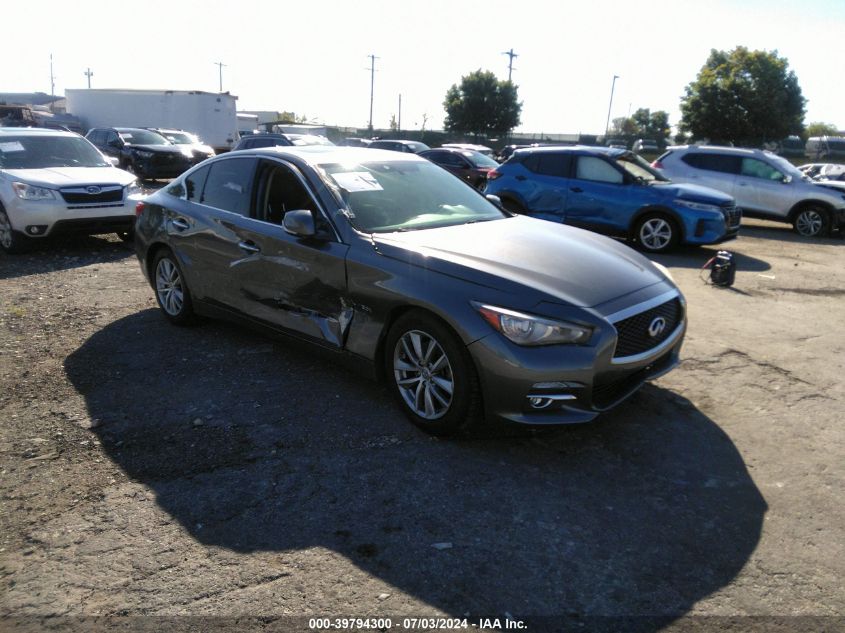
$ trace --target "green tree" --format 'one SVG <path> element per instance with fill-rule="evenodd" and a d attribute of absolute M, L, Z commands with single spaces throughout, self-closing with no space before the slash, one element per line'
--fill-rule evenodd
<path fill-rule="evenodd" d="M 812 122 L 807 127 L 805 133 L 806 138 L 822 136 L 833 136 L 838 135 L 838 128 L 833 124 L 818 122 Z"/>
<path fill-rule="evenodd" d="M 615 136 L 632 137 L 638 135 L 638 129 L 637 124 L 632 117 L 620 117 L 612 120 L 610 135 Z"/>
<path fill-rule="evenodd" d="M 779 57 L 776 51 L 752 51 L 740 46 L 729 52 L 713 50 L 695 80 L 686 87 L 681 103 L 682 118 L 680 128 L 698 139 L 707 138 L 713 142 L 732 142 L 739 145 L 758 146 L 767 141 L 775 141 L 803 131 L 804 108 L 806 101 L 803 96 L 795 73 L 789 69 L 787 59 Z"/>
<path fill-rule="evenodd" d="M 462 78 L 460 86 L 454 84 L 447 92 L 443 105 L 447 115 L 444 121 L 444 128 L 448 131 L 489 136 L 505 135 L 519 125 L 522 104 L 518 99 L 517 87 L 511 82 L 500 80 L 490 71 L 483 71 L 479 69 Z"/>

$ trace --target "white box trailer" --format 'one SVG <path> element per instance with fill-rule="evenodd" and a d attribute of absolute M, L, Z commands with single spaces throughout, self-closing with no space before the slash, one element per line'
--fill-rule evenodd
<path fill-rule="evenodd" d="M 81 120 L 86 130 L 97 127 L 150 127 L 180 129 L 198 135 L 202 141 L 214 148 L 218 153 L 230 150 L 238 139 L 238 123 L 236 111 L 236 96 L 225 93 L 213 93 L 197 91 L 101 89 L 66 89 L 67 112 L 76 116 Z"/>

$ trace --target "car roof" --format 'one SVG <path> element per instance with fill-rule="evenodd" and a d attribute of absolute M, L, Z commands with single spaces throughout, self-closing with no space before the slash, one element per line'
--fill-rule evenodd
<path fill-rule="evenodd" d="M 43 128 L 15 127 L 0 127 L 0 135 L 9 136 L 52 136 L 57 137 L 61 136 L 68 137 L 75 137 L 80 135 L 75 133 L 62 130 Z"/>
<path fill-rule="evenodd" d="M 696 145 L 682 145 L 678 146 L 672 146 L 672 151 L 677 151 L 682 153 L 690 151 L 702 153 L 726 153 L 741 156 L 777 156 L 774 153 L 767 150 L 748 148 L 741 148 L 726 146 Z"/>
<path fill-rule="evenodd" d="M 359 147 L 313 145 L 305 146 L 279 146 L 232 151 L 221 155 L 224 159 L 226 155 L 251 155 L 288 158 L 293 158 L 313 166 L 317 165 L 337 162 L 354 163 L 364 163 L 376 161 L 383 162 L 404 162 L 409 161 L 429 162 L 425 159 L 414 154 Z"/>
<path fill-rule="evenodd" d="M 616 157 L 630 152 L 626 149 L 598 146 L 574 145 L 562 145 L 556 146 L 551 145 L 547 146 L 528 147 L 514 150 L 514 155 L 522 156 L 535 153 L 558 153 L 562 152 L 611 156 Z"/>

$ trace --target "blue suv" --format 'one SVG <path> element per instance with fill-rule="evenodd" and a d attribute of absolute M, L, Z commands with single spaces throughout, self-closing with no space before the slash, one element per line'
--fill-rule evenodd
<path fill-rule="evenodd" d="M 489 173 L 485 193 L 498 196 L 506 209 L 535 217 L 577 226 L 598 232 L 635 240 L 644 251 L 663 252 L 680 243 L 700 245 L 718 243 L 737 236 L 742 215 L 731 196 L 706 187 L 673 183 L 653 169 L 639 156 L 623 149 L 579 146 L 564 147 L 541 147 L 517 150 L 508 161 Z"/>

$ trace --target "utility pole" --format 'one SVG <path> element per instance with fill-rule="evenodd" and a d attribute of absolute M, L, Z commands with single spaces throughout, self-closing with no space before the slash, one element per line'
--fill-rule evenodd
<path fill-rule="evenodd" d="M 55 79 L 53 71 L 53 57 L 51 52 L 50 57 L 50 73 L 51 93 L 51 97 L 55 97 Z M 55 100 L 51 100 L 50 107 L 52 113 L 53 112 Z"/>
<path fill-rule="evenodd" d="M 401 119 L 402 101 L 402 97 L 401 93 L 399 93 L 398 104 L 398 112 L 397 131 L 401 133 Z"/>
<path fill-rule="evenodd" d="M 222 68 L 227 65 L 221 62 L 216 62 L 213 64 L 218 65 L 219 69 L 219 92 L 221 93 L 223 92 L 222 87 Z"/>
<path fill-rule="evenodd" d="M 509 69 L 508 80 L 509 84 L 511 81 L 513 66 L 513 59 L 520 55 L 514 53 L 512 48 L 505 52 L 500 53 L 509 56 L 509 61 L 508 67 Z"/>
<path fill-rule="evenodd" d="M 371 63 L 369 70 L 371 71 L 371 87 L 370 102 L 369 125 L 369 130 L 372 134 L 373 128 L 373 109 L 374 85 L 375 59 L 380 59 L 373 54 L 369 56 Z"/>
<path fill-rule="evenodd" d="M 91 78 L 94 74 L 89 67 L 85 73 L 82 73 L 87 76 L 88 88 L 89 89 L 91 89 Z"/>
<path fill-rule="evenodd" d="M 605 135 L 605 144 L 606 142 L 609 129 L 609 125 L 611 113 L 615 84 L 616 80 L 621 77 L 613 75 L 612 87 L 610 97 L 606 126 Z"/>

